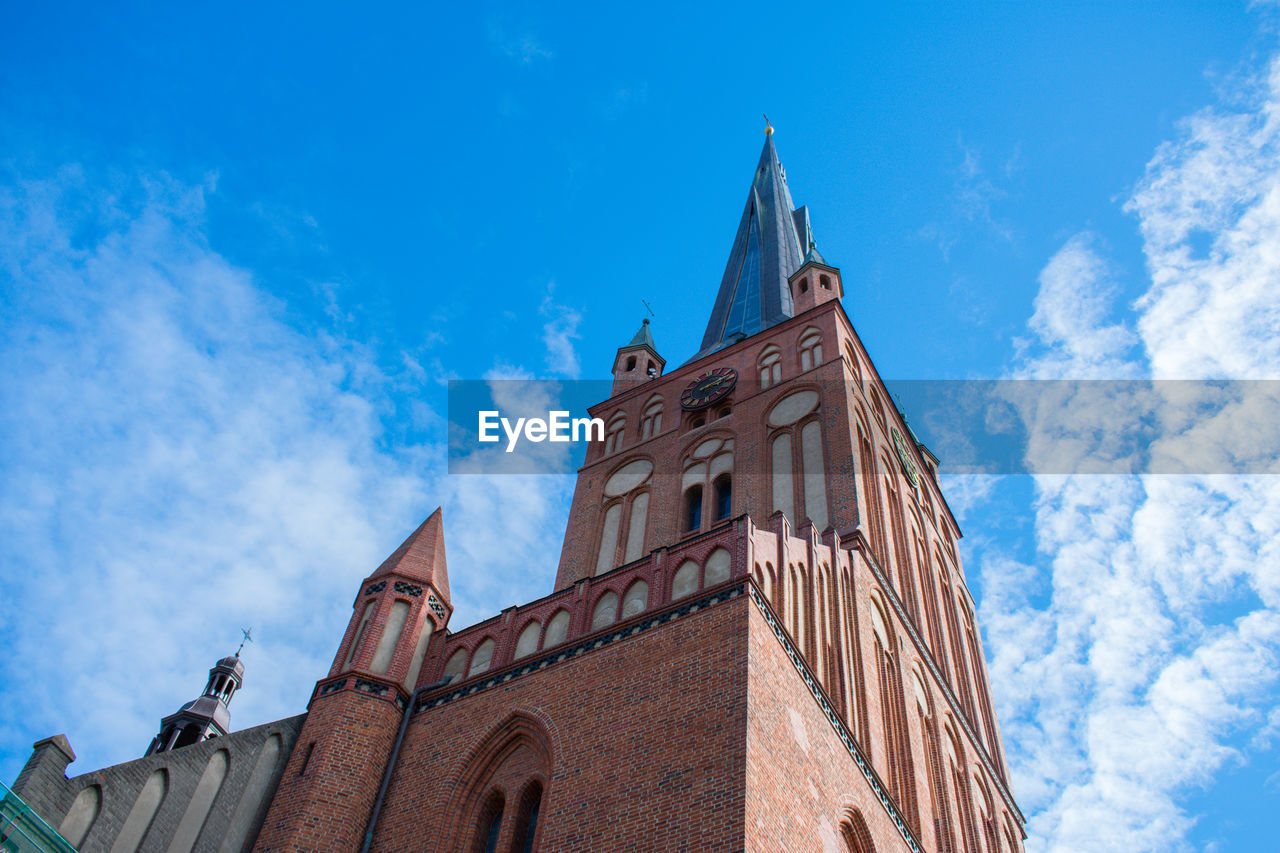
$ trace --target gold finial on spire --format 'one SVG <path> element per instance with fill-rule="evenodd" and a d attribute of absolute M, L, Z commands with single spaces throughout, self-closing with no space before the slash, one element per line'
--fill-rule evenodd
<path fill-rule="evenodd" d="M 774 130 L 766 114 L 763 114 L 766 125 L 765 130 L 766 135 L 773 135 Z"/>

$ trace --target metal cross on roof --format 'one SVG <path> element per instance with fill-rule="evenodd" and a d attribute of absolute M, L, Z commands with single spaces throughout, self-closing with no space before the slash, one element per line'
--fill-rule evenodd
<path fill-rule="evenodd" d="M 251 628 L 242 629 L 243 638 L 238 648 L 235 655 L 238 658 L 245 644 L 252 641 L 251 632 Z"/>

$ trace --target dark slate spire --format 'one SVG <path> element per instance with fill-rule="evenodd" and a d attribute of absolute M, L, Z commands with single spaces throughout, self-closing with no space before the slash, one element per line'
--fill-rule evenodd
<path fill-rule="evenodd" d="M 767 128 L 765 144 L 759 160 L 710 319 L 697 358 L 708 354 L 730 343 L 768 328 L 792 316 L 793 306 L 788 279 L 801 265 L 813 242 L 806 208 L 795 210 L 772 138 L 772 128 Z"/>

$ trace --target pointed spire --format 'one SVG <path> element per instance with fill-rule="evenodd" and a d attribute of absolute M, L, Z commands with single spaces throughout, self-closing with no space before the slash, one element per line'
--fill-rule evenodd
<path fill-rule="evenodd" d="M 795 210 L 786 182 L 785 173 L 777 156 L 771 126 L 766 128 L 766 139 L 752 182 L 711 316 L 696 359 L 744 337 L 752 335 L 793 316 L 793 304 L 788 279 L 801 265 L 807 250 L 814 248 L 806 209 Z"/>
<path fill-rule="evenodd" d="M 643 318 L 641 327 L 626 346 L 622 348 L 625 349 L 641 346 L 646 346 L 656 351 L 656 347 L 650 329 L 650 322 L 648 318 Z"/>
<path fill-rule="evenodd" d="M 447 599 L 450 595 L 449 590 L 443 528 L 442 508 L 437 508 L 379 567 L 371 577 L 395 572 L 429 582 Z"/>

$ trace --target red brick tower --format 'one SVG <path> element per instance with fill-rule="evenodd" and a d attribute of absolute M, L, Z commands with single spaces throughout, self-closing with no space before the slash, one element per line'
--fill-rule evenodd
<path fill-rule="evenodd" d="M 462 630 L 435 633 L 415 683 L 409 675 L 419 635 L 397 626 L 421 618 L 412 600 L 393 620 L 392 574 L 445 597 L 438 516 L 426 569 L 408 579 L 413 538 L 368 581 L 330 676 L 319 684 L 303 734 L 256 849 L 348 849 L 367 827 L 370 850 L 475 853 L 669 850 L 1004 853 L 1021 850 L 1023 819 L 1009 789 L 971 598 L 956 551 L 959 529 L 937 484 L 937 459 L 916 441 L 884 386 L 842 305 L 842 275 L 818 253 L 806 208 L 795 208 L 770 134 L 765 141 L 704 338 L 693 359 L 668 372 L 647 325 L 615 357 L 611 397 L 590 410 L 606 422 L 605 439 L 591 445 L 578 477 L 553 592 Z M 401 711 L 396 704 L 410 682 L 418 686 Z"/>
<path fill-rule="evenodd" d="M 406 703 L 422 668 L 433 634 L 442 630 L 451 611 L 441 512 L 439 508 L 360 585 L 350 621 L 327 678 L 317 684 L 304 725 L 257 842 L 257 850 L 352 850 L 359 847 L 379 786 L 382 771 L 392 747 Z"/>

